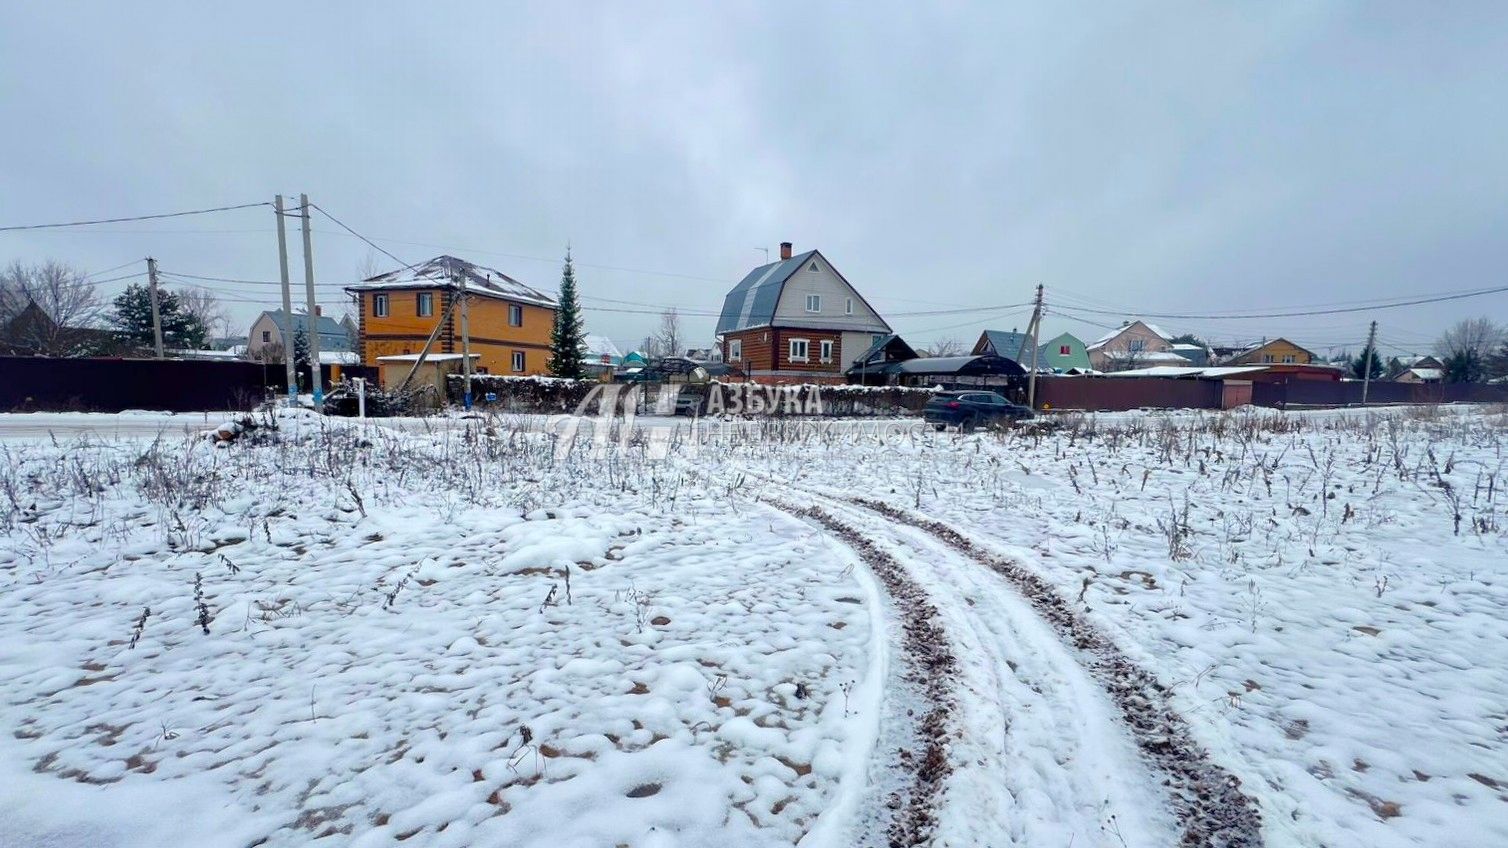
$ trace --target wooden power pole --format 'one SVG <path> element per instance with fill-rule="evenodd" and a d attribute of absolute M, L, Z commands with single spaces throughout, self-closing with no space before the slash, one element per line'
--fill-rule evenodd
<path fill-rule="evenodd" d="M 323 395 L 318 326 L 318 308 L 315 290 L 311 241 L 311 208 L 306 194 L 301 194 L 300 198 L 302 234 L 307 302 L 307 326 L 309 362 L 314 403 L 316 411 L 323 411 Z"/>
<path fill-rule="evenodd" d="M 1364 376 L 1362 398 L 1362 406 L 1367 405 L 1373 357 L 1375 356 L 1375 343 L 1377 324 L 1375 320 L 1370 323 L 1369 334 L 1364 359 Z"/>
<path fill-rule="evenodd" d="M 1040 283 L 1037 287 L 1034 302 L 1034 309 L 1029 329 L 1031 340 L 1030 372 L 1028 378 L 1028 407 L 1035 410 L 1035 393 L 1038 367 L 1040 324 L 1044 287 Z"/>
<path fill-rule="evenodd" d="M 165 354 L 160 312 L 158 276 L 156 260 L 151 257 L 146 258 L 148 268 L 150 301 L 150 306 L 154 338 L 155 357 L 160 360 L 164 358 Z"/>
<path fill-rule="evenodd" d="M 297 380 L 293 339 L 294 327 L 294 318 L 291 305 L 291 292 L 285 228 L 285 216 L 282 195 L 276 195 L 274 205 L 277 222 L 277 229 L 284 323 L 281 329 L 286 375 L 288 398 L 291 406 L 296 402 L 297 388 Z"/>
<path fill-rule="evenodd" d="M 466 271 L 457 267 L 452 269 L 458 285 L 461 335 L 462 339 L 463 372 L 464 378 L 463 401 L 464 408 L 469 411 L 473 404 L 472 379 L 472 366 L 469 342 L 469 309 Z"/>

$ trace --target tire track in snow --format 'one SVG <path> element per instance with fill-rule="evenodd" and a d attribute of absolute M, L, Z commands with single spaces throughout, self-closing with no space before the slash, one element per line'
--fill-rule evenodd
<path fill-rule="evenodd" d="M 767 498 L 766 504 L 796 517 L 813 520 L 854 550 L 884 587 L 901 619 L 902 676 L 925 703 L 921 714 L 908 717 L 910 744 L 896 750 L 896 759 L 905 773 L 900 786 L 883 804 L 890 817 L 884 828 L 885 842 L 891 846 L 929 845 L 938 825 L 938 799 L 953 768 L 949 741 L 958 733 L 953 715 L 956 706 L 955 689 L 958 663 L 939 621 L 941 617 L 931 598 L 912 579 L 904 566 L 857 529 L 817 506 L 802 507 Z"/>
<path fill-rule="evenodd" d="M 957 645 L 960 662 L 960 704 L 957 714 L 962 732 L 952 748 L 956 767 L 943 799 L 938 839 L 942 844 L 1008 846 L 1069 845 L 1161 848 L 1178 842 L 1178 824 L 1151 771 L 1100 684 L 1012 586 L 926 532 L 883 518 L 846 502 L 830 506 L 903 563 L 915 579 L 923 583 L 941 608 L 944 628 Z"/>
<path fill-rule="evenodd" d="M 1187 722 L 1172 708 L 1169 690 L 1150 672 L 1128 659 L 1115 643 L 1041 577 L 1011 559 L 990 553 L 976 542 L 943 523 L 880 501 L 863 498 L 849 498 L 845 501 L 867 510 L 887 521 L 905 525 L 925 533 L 1003 577 L 1057 633 L 1061 641 L 1077 650 L 1081 663 L 1110 696 L 1142 754 L 1162 773 L 1169 798 L 1182 830 L 1181 845 L 1214 848 L 1261 848 L 1261 815 L 1253 799 L 1241 792 L 1239 779 L 1214 762 L 1207 751 L 1193 737 Z"/>

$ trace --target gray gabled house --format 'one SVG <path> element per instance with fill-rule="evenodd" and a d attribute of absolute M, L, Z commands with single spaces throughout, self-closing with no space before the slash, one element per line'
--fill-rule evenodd
<path fill-rule="evenodd" d="M 753 381 L 771 383 L 808 382 L 843 383 L 845 370 L 880 338 L 892 334 L 891 327 L 817 249 L 793 255 L 790 242 L 781 243 L 780 260 L 753 269 L 727 293 L 716 330 L 725 363 L 741 368 Z"/>

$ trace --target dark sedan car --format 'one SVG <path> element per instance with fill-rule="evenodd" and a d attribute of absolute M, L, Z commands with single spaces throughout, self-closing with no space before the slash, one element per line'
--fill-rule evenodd
<path fill-rule="evenodd" d="M 938 393 L 926 405 L 923 412 L 924 420 L 939 431 L 950 425 L 957 426 L 962 430 L 973 430 L 976 426 L 1006 423 L 1034 418 L 1034 413 L 1029 408 L 1009 401 L 997 393 L 988 391 L 951 391 Z"/>

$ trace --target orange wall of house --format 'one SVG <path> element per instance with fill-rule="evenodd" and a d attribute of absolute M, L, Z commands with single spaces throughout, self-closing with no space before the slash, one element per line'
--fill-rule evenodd
<path fill-rule="evenodd" d="M 1292 344 L 1282 340 L 1277 340 L 1250 352 L 1236 359 L 1234 364 L 1250 364 L 1283 363 L 1284 356 L 1294 356 L 1293 364 L 1311 364 L 1311 358 L 1308 352 Z M 1271 360 L 1265 360 L 1266 356 L 1271 356 Z"/>
<path fill-rule="evenodd" d="M 470 302 L 469 324 L 471 352 L 479 355 L 478 367 L 492 374 L 543 374 L 547 372 L 550 338 L 554 321 L 554 309 L 522 303 L 522 326 L 514 327 L 508 323 L 509 302 L 487 297 L 473 296 Z M 363 364 L 377 366 L 379 357 L 419 352 L 443 315 L 448 301 L 447 292 L 433 289 L 434 315 L 417 316 L 417 290 L 385 291 L 389 299 L 388 317 L 377 317 L 374 313 L 374 292 L 360 292 L 360 338 Z M 452 315 L 449 327 L 443 329 L 430 350 L 435 353 L 459 353 L 461 347 L 459 311 Z M 525 367 L 521 372 L 512 369 L 512 355 L 516 350 L 525 354 Z"/>

